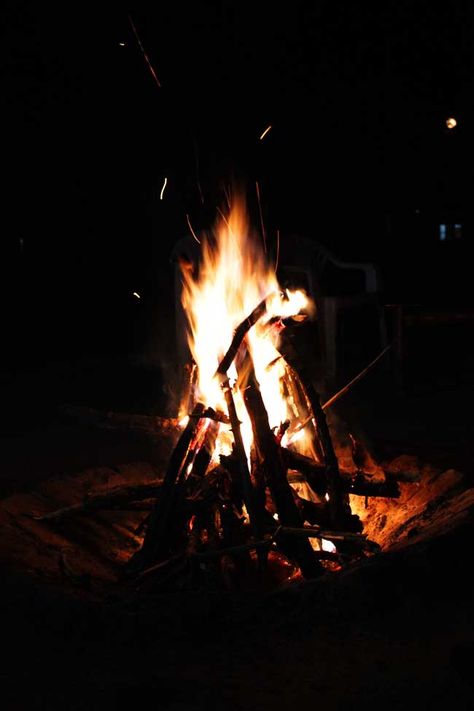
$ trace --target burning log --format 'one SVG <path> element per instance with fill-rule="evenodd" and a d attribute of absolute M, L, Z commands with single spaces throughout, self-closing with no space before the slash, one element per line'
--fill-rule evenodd
<path fill-rule="evenodd" d="M 223 386 L 234 438 L 234 449 L 244 501 L 248 512 L 251 525 L 256 537 L 258 537 L 261 524 L 261 517 L 257 511 L 257 503 L 250 476 L 239 422 L 231 388 L 228 380 Z"/>
<path fill-rule="evenodd" d="M 134 555 L 129 563 L 129 572 L 138 572 L 150 566 L 157 561 L 167 545 L 166 533 L 177 502 L 177 493 L 176 484 L 182 472 L 193 439 L 201 419 L 190 417 L 171 456 L 164 479 L 160 498 L 150 515 L 142 548 Z M 203 414 L 204 405 L 199 402 L 195 407 L 193 415 Z"/>
<path fill-rule="evenodd" d="M 289 526 L 300 527 L 302 523 L 298 509 L 294 500 L 292 491 L 287 479 L 285 466 L 280 455 L 279 449 L 274 436 L 270 428 L 266 411 L 252 364 L 250 355 L 247 354 L 248 362 L 246 369 L 248 375 L 247 386 L 244 391 L 244 402 L 251 421 L 255 445 L 264 471 L 265 477 L 276 507 L 281 523 Z M 321 574 L 322 569 L 312 549 L 307 540 L 295 541 L 283 537 L 281 550 L 297 561 L 305 578 L 313 578 Z"/>
<path fill-rule="evenodd" d="M 305 368 L 301 367 L 297 368 L 297 359 L 295 354 L 291 354 L 290 360 L 286 357 L 290 368 L 293 372 L 293 376 L 299 379 L 308 399 L 316 424 L 318 437 L 324 457 L 328 496 L 332 522 L 334 526 L 343 528 L 345 518 L 351 515 L 350 508 L 347 497 L 344 493 L 338 463 L 324 411 L 322 410 L 319 397 Z"/>
<path fill-rule="evenodd" d="M 370 481 L 370 473 L 358 470 L 355 475 L 349 472 L 341 472 L 341 487 L 345 493 L 360 496 L 395 498 L 400 498 L 400 489 L 398 484 L 392 476 L 385 474 L 385 481 L 379 482 Z M 286 448 L 281 448 L 282 455 L 288 467 L 297 471 L 304 475 L 315 494 L 324 495 L 326 483 L 326 472 L 324 466 L 303 455 Z"/>
<path fill-rule="evenodd" d="M 228 370 L 235 358 L 245 336 L 252 326 L 256 324 L 259 319 L 265 314 L 267 307 L 267 301 L 268 297 L 265 297 L 252 312 L 236 329 L 230 346 L 224 357 L 220 363 L 216 372 L 216 376 L 225 376 Z"/>

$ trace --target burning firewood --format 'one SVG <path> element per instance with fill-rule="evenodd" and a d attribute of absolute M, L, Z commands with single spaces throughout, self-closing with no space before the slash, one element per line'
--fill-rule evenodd
<path fill-rule="evenodd" d="M 154 507 L 141 524 L 144 541 L 128 562 L 127 571 L 131 577 L 148 585 L 198 586 L 202 585 L 228 585 L 230 568 L 237 575 L 254 569 L 256 575 L 265 575 L 267 557 L 281 556 L 306 578 L 314 578 L 324 573 L 328 565 L 340 565 L 371 550 L 358 517 L 351 512 L 349 495 L 397 497 L 399 493 L 398 484 L 386 477 L 376 481 L 364 469 L 367 459 L 354 471 L 340 470 L 328 424 L 312 379 L 294 351 L 280 341 L 289 318 L 300 316 L 308 301 L 302 292 L 282 292 L 258 248 L 247 241 L 240 218 L 232 214 L 223 226 L 216 247 L 204 243 L 201 269 L 184 269 L 183 303 L 188 316 L 193 364 L 187 371 L 189 381 L 185 397 L 183 429 L 170 458 L 160 490 L 142 490 L 145 507 L 152 501 Z M 58 519 L 75 512 L 122 505 L 140 505 L 138 492 L 129 499 L 124 495 L 92 500 L 48 514 L 42 520 Z"/>
<path fill-rule="evenodd" d="M 252 364 L 248 368 L 248 384 L 244 391 L 244 400 L 252 425 L 254 440 L 264 469 L 266 481 L 274 501 L 280 521 L 284 524 L 297 527 L 302 524 L 301 518 L 294 500 L 291 488 L 288 482 L 286 468 L 279 453 L 279 449 L 274 436 L 270 429 L 266 411 Z M 315 577 L 321 573 L 321 568 L 314 556 L 312 548 L 306 541 L 296 543 L 290 540 L 283 541 L 282 550 L 288 552 L 297 560 L 305 577 Z"/>

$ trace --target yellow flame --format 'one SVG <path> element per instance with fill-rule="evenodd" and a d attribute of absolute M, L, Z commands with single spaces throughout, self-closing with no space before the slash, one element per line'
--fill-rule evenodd
<path fill-rule="evenodd" d="M 289 407 L 282 393 L 281 380 L 285 373 L 285 365 L 278 352 L 279 329 L 274 325 L 274 319 L 285 318 L 295 315 L 308 305 L 308 299 L 302 291 L 281 293 L 273 267 L 267 262 L 261 246 L 261 238 L 251 232 L 243 200 L 236 200 L 227 216 L 222 216 L 212 236 L 202 240 L 199 271 L 183 264 L 182 271 L 183 281 L 182 302 L 188 318 L 190 351 L 198 367 L 197 398 L 207 406 L 226 411 L 226 405 L 220 382 L 215 376 L 217 367 L 230 346 L 235 330 L 263 299 L 267 299 L 265 315 L 248 331 L 247 340 L 265 405 L 268 413 L 271 427 L 276 427 L 290 416 Z M 251 425 L 239 393 L 235 393 L 236 406 L 245 445 L 248 453 L 251 440 Z M 230 380 L 238 380 L 234 363 L 227 372 Z M 273 366 L 267 367 L 277 359 Z"/>

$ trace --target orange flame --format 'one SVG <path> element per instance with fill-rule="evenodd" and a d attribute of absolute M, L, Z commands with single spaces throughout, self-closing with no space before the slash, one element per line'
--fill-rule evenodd
<path fill-rule="evenodd" d="M 285 365 L 278 353 L 279 328 L 271 325 L 270 319 L 286 318 L 295 315 L 308 306 L 308 297 L 301 291 L 281 293 L 273 267 L 267 261 L 261 246 L 261 239 L 251 232 L 243 199 L 237 199 L 227 217 L 222 215 L 212 236 L 202 240 L 202 253 L 198 273 L 187 265 L 182 268 L 183 281 L 182 302 L 187 315 L 189 327 L 188 339 L 191 352 L 198 367 L 197 399 L 209 407 L 226 411 L 226 405 L 220 382 L 215 376 L 217 368 L 231 343 L 235 330 L 262 300 L 266 297 L 266 315 L 247 333 L 247 343 L 253 359 L 256 374 L 269 417 L 271 427 L 276 427 L 286 419 L 293 417 L 282 393 L 281 381 L 285 373 Z M 248 452 L 251 440 L 251 427 L 240 396 L 237 392 L 235 396 L 238 415 L 242 423 L 242 434 Z M 238 379 L 234 363 L 227 372 L 232 383 Z"/>

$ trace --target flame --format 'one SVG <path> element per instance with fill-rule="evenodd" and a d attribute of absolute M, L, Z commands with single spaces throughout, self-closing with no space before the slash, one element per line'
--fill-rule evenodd
<path fill-rule="evenodd" d="M 188 340 L 191 352 L 198 369 L 198 377 L 196 399 L 215 409 L 227 411 L 225 400 L 220 381 L 214 376 L 219 364 L 230 346 L 235 330 L 262 301 L 266 298 L 266 313 L 247 333 L 247 342 L 253 361 L 256 375 L 272 428 L 289 419 L 295 418 L 283 394 L 281 381 L 285 374 L 285 364 L 278 351 L 279 333 L 282 327 L 281 319 L 289 318 L 309 306 L 308 297 L 301 291 L 281 291 L 273 268 L 266 259 L 260 238 L 251 231 L 247 217 L 244 201 L 238 198 L 231 207 L 228 216 L 222 214 L 213 234 L 201 240 L 201 260 L 198 271 L 191 265 L 182 265 L 183 286 L 182 301 L 189 324 Z M 233 392 L 247 453 L 251 443 L 251 426 L 239 392 Z M 228 372 L 231 384 L 235 384 L 239 376 L 233 363 Z"/>

